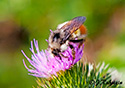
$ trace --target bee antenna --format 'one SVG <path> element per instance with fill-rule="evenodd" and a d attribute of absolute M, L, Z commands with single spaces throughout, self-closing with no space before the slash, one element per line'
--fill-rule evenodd
<path fill-rule="evenodd" d="M 53 32 L 50 28 L 50 32 L 53 33 Z"/>

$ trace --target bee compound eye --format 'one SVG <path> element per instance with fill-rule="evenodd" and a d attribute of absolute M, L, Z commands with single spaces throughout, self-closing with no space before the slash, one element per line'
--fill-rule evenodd
<path fill-rule="evenodd" d="M 53 41 L 58 41 L 56 40 L 60 38 L 60 33 L 56 33 L 53 37 Z"/>

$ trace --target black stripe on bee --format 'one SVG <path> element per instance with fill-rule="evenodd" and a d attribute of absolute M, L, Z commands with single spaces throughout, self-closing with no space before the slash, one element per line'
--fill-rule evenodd
<path fill-rule="evenodd" d="M 75 43 L 84 42 L 86 40 L 84 39 L 80 39 L 78 40 L 68 40 L 71 42 Z"/>

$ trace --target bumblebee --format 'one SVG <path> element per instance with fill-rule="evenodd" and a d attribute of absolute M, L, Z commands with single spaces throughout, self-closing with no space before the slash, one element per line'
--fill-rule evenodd
<path fill-rule="evenodd" d="M 76 43 L 80 43 L 82 44 L 85 40 L 85 38 L 87 34 L 87 30 L 85 26 L 83 25 L 84 21 L 85 23 L 86 17 L 80 16 L 78 17 L 76 17 L 71 20 L 58 25 L 56 30 L 55 31 L 51 31 L 48 41 L 49 47 L 49 51 L 54 55 L 52 56 L 56 56 L 60 58 L 61 60 L 61 56 L 65 57 L 66 58 L 67 56 L 62 55 L 62 51 L 63 53 L 69 46 L 72 50 L 73 57 L 74 55 L 75 57 L 74 53 L 75 54 L 73 47 L 70 43 L 71 42 Z"/>

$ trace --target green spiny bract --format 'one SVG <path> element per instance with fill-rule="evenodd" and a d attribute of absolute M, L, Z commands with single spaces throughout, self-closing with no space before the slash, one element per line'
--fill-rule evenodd
<path fill-rule="evenodd" d="M 78 63 L 74 65 L 71 69 L 67 70 L 64 72 L 62 72 L 58 73 L 58 77 L 57 77 L 53 75 L 50 79 L 40 78 L 37 79 L 38 87 L 39 88 L 122 88 L 122 82 L 118 80 L 112 80 L 112 76 L 108 70 L 108 66 L 105 66 L 104 63 L 101 65 L 95 66 L 95 67 L 91 64 L 84 64 L 83 66 L 83 63 L 79 62 Z"/>

